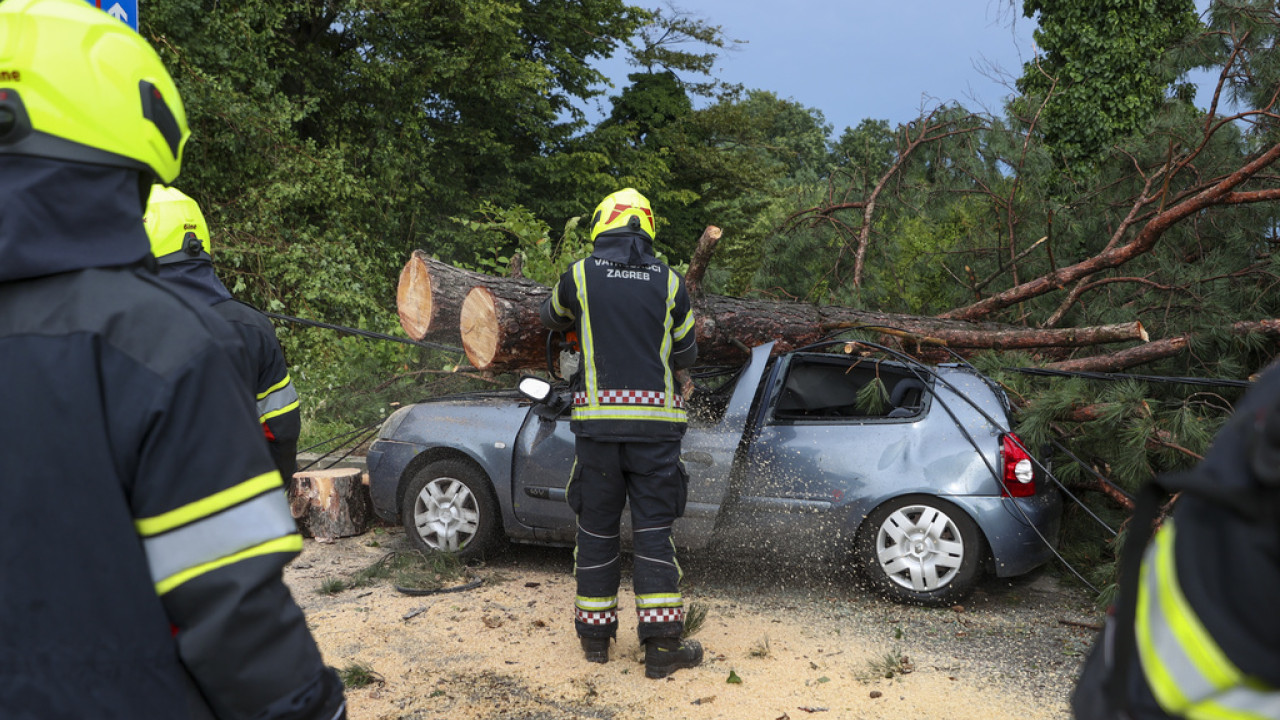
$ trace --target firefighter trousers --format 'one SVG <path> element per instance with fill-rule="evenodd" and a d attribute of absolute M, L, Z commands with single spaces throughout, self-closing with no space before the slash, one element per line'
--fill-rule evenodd
<path fill-rule="evenodd" d="M 679 637 L 683 630 L 684 608 L 679 586 L 681 575 L 672 538 L 672 523 L 683 514 L 687 496 L 688 478 L 679 458 L 681 441 L 637 442 L 607 442 L 578 437 L 575 444 L 576 460 L 567 491 L 568 502 L 579 518 L 574 570 L 577 583 L 575 626 L 580 637 L 615 637 L 617 629 L 617 593 L 621 578 L 620 523 L 625 504 L 630 503 L 634 563 L 633 578 L 640 643 L 655 637 Z"/>

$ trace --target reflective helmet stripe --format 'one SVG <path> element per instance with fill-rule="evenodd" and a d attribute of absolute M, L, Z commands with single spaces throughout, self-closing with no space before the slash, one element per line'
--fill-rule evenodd
<path fill-rule="evenodd" d="M 1232 662 L 1204 626 L 1181 590 L 1178 580 L 1174 550 L 1176 534 L 1174 523 L 1170 518 L 1156 535 L 1143 560 L 1137 602 L 1135 630 L 1139 656 L 1145 677 L 1158 704 L 1169 714 L 1207 720 L 1280 720 L 1280 693 L 1243 674 Z"/>

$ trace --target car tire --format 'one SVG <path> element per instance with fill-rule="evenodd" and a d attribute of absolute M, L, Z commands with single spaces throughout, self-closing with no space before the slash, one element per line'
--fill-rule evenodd
<path fill-rule="evenodd" d="M 501 544 L 503 534 L 492 487 L 486 475 L 473 465 L 463 460 L 448 459 L 433 462 L 418 470 L 405 488 L 401 505 L 401 519 L 407 535 L 415 547 L 426 552 L 448 552 L 462 559 L 480 558 Z"/>
<path fill-rule="evenodd" d="M 979 580 L 985 548 L 976 524 L 964 511 L 950 502 L 928 495 L 907 495 L 889 500 L 872 511 L 862 523 L 856 543 L 856 559 L 873 590 L 892 600 L 903 603 L 936 607 L 954 604 L 970 592 Z"/>

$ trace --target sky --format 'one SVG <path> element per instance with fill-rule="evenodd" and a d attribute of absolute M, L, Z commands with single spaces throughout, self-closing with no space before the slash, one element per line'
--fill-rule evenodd
<path fill-rule="evenodd" d="M 1034 20 L 1022 16 L 1022 0 L 671 0 L 675 8 L 720 29 L 735 49 L 721 51 L 715 65 L 715 76 L 726 82 L 767 91 L 823 113 L 834 138 L 868 118 L 889 121 L 891 127 L 916 119 L 922 111 L 946 102 L 957 102 L 971 110 L 1000 115 L 1024 63 L 1035 58 Z M 615 79 L 615 91 L 626 84 L 626 73 L 636 71 L 616 59 L 602 66 Z M 636 5 L 653 8 L 668 8 L 666 0 L 635 0 Z M 1196 103 L 1206 108 L 1208 96 L 1203 90 Z M 1197 11 L 1203 11 L 1210 0 L 1196 0 Z"/>
<path fill-rule="evenodd" d="M 1019 0 L 899 0 L 675 0 L 675 8 L 720 29 L 735 49 L 721 52 L 714 73 L 724 81 L 766 91 L 822 112 L 834 136 L 868 118 L 888 120 L 891 126 L 917 118 L 923 105 L 930 108 L 942 102 L 957 101 L 969 108 L 999 114 L 1023 63 L 1034 56 L 1033 21 L 1022 16 Z M 643 0 L 635 3 L 645 7 L 666 7 L 662 2 Z"/>

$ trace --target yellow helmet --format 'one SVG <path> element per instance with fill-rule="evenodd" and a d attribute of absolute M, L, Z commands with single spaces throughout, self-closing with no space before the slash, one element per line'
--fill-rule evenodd
<path fill-rule="evenodd" d="M 652 242 L 656 237 L 655 220 L 649 201 L 634 188 L 626 188 L 609 195 L 598 205 L 592 217 L 590 237 L 593 242 L 601 233 L 621 228 L 628 228 L 646 233 Z"/>
<path fill-rule="evenodd" d="M 208 228 L 202 212 L 197 202 L 178 189 L 153 183 L 144 216 L 144 224 L 151 241 L 152 252 L 162 265 L 192 259 L 212 260 Z"/>
<path fill-rule="evenodd" d="M 178 176 L 183 148 L 190 134 L 178 90 L 153 47 L 126 25 L 83 0 L 5 0 L 0 3 L 0 154 L 14 154 L 141 170 L 168 184 Z"/>

